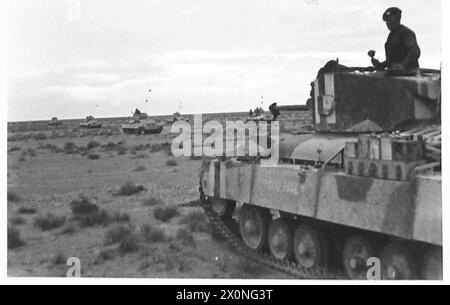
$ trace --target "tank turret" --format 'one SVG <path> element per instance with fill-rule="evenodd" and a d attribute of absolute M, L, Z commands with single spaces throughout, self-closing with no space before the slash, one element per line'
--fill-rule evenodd
<path fill-rule="evenodd" d="M 102 127 L 102 123 L 97 120 L 91 115 L 88 115 L 84 121 L 80 123 L 80 127 L 83 128 L 91 129 L 96 128 L 100 128 Z"/>
<path fill-rule="evenodd" d="M 441 83 L 440 71 L 425 69 L 419 74 L 415 76 L 391 76 L 386 72 L 369 72 L 364 68 L 349 68 L 330 60 L 319 72 L 317 77 L 312 83 L 311 97 L 308 102 L 312 115 L 313 129 L 317 132 L 312 135 L 308 131 L 309 126 L 296 134 L 281 134 L 280 149 L 280 158 L 294 162 L 320 162 L 328 159 L 337 151 L 343 149 L 346 142 L 352 141 L 358 134 L 379 134 L 412 129 L 422 126 L 440 125 L 440 101 Z M 340 163 L 340 158 L 332 160 Z"/>
<path fill-rule="evenodd" d="M 428 71 L 428 73 L 420 73 L 416 76 L 391 76 L 386 72 L 366 72 L 354 71 L 350 68 L 345 69 L 341 68 L 329 69 L 322 69 L 312 84 L 313 116 L 313 121 L 317 131 L 332 132 L 374 132 L 391 131 L 411 127 L 420 122 L 438 120 L 440 92 L 441 92 L 440 71 Z"/>
<path fill-rule="evenodd" d="M 54 127 L 63 125 L 62 124 L 62 122 L 60 120 L 59 121 L 57 117 L 52 117 L 50 121 L 49 123 L 48 121 L 48 125 Z"/>

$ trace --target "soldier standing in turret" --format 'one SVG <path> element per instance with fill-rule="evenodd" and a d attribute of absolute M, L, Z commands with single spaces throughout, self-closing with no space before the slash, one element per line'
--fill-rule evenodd
<path fill-rule="evenodd" d="M 386 61 L 380 62 L 376 59 L 372 58 L 372 63 L 376 70 L 383 70 L 387 68 L 394 70 L 416 71 L 419 67 L 418 59 L 420 56 L 420 49 L 417 42 L 415 33 L 405 26 L 400 23 L 402 11 L 398 8 L 392 7 L 387 9 L 383 15 L 383 18 L 390 32 L 385 45 Z"/>

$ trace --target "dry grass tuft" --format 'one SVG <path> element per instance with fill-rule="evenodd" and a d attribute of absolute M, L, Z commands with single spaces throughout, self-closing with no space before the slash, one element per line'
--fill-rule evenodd
<path fill-rule="evenodd" d="M 77 216 L 95 213 L 99 210 L 99 207 L 95 204 L 92 203 L 86 196 L 82 195 L 80 195 L 78 200 L 73 200 L 70 204 L 71 210 L 74 215 Z"/>
<path fill-rule="evenodd" d="M 26 219 L 20 216 L 16 216 L 12 218 L 11 217 L 10 221 L 13 225 L 17 225 L 18 226 L 26 224 Z"/>
<path fill-rule="evenodd" d="M 7 239 L 8 249 L 15 249 L 25 245 L 25 242 L 21 239 L 20 232 L 17 228 L 13 227 L 8 227 L 7 235 Z"/>
<path fill-rule="evenodd" d="M 141 165 L 142 166 L 139 166 L 133 169 L 134 172 L 141 172 L 146 171 L 146 167 Z"/>
<path fill-rule="evenodd" d="M 177 231 L 176 238 L 183 244 L 192 247 L 196 248 L 196 243 L 193 234 L 186 228 L 179 228 Z"/>
<path fill-rule="evenodd" d="M 87 148 L 90 149 L 94 149 L 100 146 L 100 143 L 96 141 L 90 141 L 89 143 L 88 141 Z"/>
<path fill-rule="evenodd" d="M 89 154 L 88 155 L 88 159 L 93 160 L 98 160 L 102 157 L 98 154 L 91 153 Z"/>
<path fill-rule="evenodd" d="M 21 201 L 21 197 L 14 192 L 10 190 L 8 190 L 7 193 L 7 201 L 10 202 L 19 202 Z"/>
<path fill-rule="evenodd" d="M 73 142 L 66 142 L 64 146 L 63 151 L 67 154 L 73 154 L 78 153 L 78 150 L 76 146 Z"/>
<path fill-rule="evenodd" d="M 154 210 L 153 214 L 154 218 L 163 222 L 167 222 L 171 220 L 171 219 L 175 217 L 179 214 L 178 207 L 176 206 L 169 206 L 165 207 L 159 207 Z"/>
<path fill-rule="evenodd" d="M 137 252 L 139 249 L 139 241 L 138 237 L 134 234 L 131 234 L 127 236 L 120 242 L 118 250 L 123 255 L 125 254 Z"/>
<path fill-rule="evenodd" d="M 122 196 L 131 196 L 141 192 L 145 189 L 144 188 L 142 185 L 135 185 L 133 182 L 129 181 L 122 185 L 117 193 L 117 195 Z"/>
<path fill-rule="evenodd" d="M 30 215 L 38 213 L 36 212 L 38 211 L 34 208 L 22 207 L 20 208 L 19 208 L 17 212 L 22 215 Z"/>
<path fill-rule="evenodd" d="M 165 163 L 168 167 L 169 166 L 173 167 L 178 165 L 177 161 L 174 159 L 168 159 L 168 161 L 167 159 Z"/>
<path fill-rule="evenodd" d="M 134 228 L 131 226 L 126 226 L 122 225 L 120 226 L 116 226 L 108 230 L 105 235 L 104 242 L 105 246 L 116 244 L 122 241 L 134 232 Z"/>
<path fill-rule="evenodd" d="M 146 199 L 145 199 L 143 203 L 143 206 L 147 206 L 148 207 L 160 205 L 164 204 L 164 202 L 161 198 L 157 197 L 150 197 Z"/>
<path fill-rule="evenodd" d="M 143 225 L 140 229 L 141 236 L 143 237 L 144 241 L 151 242 L 162 242 L 167 240 L 167 237 L 164 231 L 161 229 L 153 227 L 152 225 L 146 224 L 147 225 Z"/>
<path fill-rule="evenodd" d="M 110 224 L 112 220 L 111 221 L 111 217 L 108 212 L 102 209 L 101 209 L 97 211 L 89 214 L 87 214 L 76 216 L 76 221 L 77 219 L 81 227 L 103 226 L 106 226 Z"/>
<path fill-rule="evenodd" d="M 75 225 L 72 223 L 70 223 L 63 227 L 63 228 L 60 233 L 60 235 L 71 235 L 75 233 L 77 229 Z"/>
<path fill-rule="evenodd" d="M 50 213 L 46 213 L 48 214 L 37 216 L 34 220 L 34 225 L 39 228 L 43 231 L 47 231 L 55 229 L 60 227 L 65 223 L 66 219 L 66 217 L 61 215 L 55 215 Z"/>
<path fill-rule="evenodd" d="M 54 255 L 53 256 L 50 261 L 52 265 L 56 266 L 66 264 L 67 260 L 67 258 L 65 254 L 61 252 L 59 252 Z"/>

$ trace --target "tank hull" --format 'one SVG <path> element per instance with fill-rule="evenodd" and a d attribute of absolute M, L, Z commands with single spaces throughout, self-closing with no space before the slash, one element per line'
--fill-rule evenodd
<path fill-rule="evenodd" d="M 151 127 L 152 128 L 141 126 L 137 126 L 133 124 L 126 124 L 122 126 L 122 129 L 125 134 L 158 134 L 162 132 L 163 128 L 163 126 L 159 126 Z"/>
<path fill-rule="evenodd" d="M 102 127 L 102 124 L 100 123 L 80 123 L 80 127 L 83 128 L 91 129 L 100 128 Z"/>
<path fill-rule="evenodd" d="M 48 122 L 48 125 L 54 127 L 63 125 L 62 124 L 62 122 L 60 121 L 52 121 Z"/>
<path fill-rule="evenodd" d="M 163 128 L 163 126 L 156 126 L 158 127 L 150 128 L 144 128 L 143 131 L 144 134 L 158 134 L 162 132 Z"/>
<path fill-rule="evenodd" d="M 277 211 L 339 225 L 377 233 L 388 236 L 440 246 L 442 245 L 442 226 L 441 175 L 417 176 L 415 181 L 396 181 L 348 175 L 344 172 L 322 172 L 317 168 L 305 169 L 300 166 L 286 164 L 272 167 L 266 167 L 235 161 L 210 161 L 201 175 L 201 182 L 205 195 L 249 204 Z"/>

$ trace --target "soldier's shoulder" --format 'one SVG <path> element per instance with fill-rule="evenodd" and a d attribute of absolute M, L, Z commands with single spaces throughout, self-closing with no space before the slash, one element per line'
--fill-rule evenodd
<path fill-rule="evenodd" d="M 403 33 L 409 33 L 415 35 L 414 31 L 407 27 L 408 26 L 401 25 L 400 31 Z"/>

